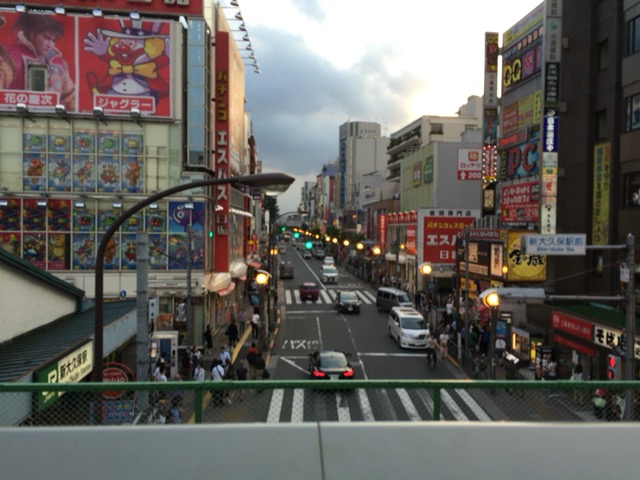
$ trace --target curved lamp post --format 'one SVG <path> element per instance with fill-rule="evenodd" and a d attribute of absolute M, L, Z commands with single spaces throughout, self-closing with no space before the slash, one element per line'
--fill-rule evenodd
<path fill-rule="evenodd" d="M 119 217 L 114 222 L 104 235 L 100 243 L 97 251 L 95 271 L 95 302 L 94 325 L 94 346 L 93 363 L 94 373 L 93 377 L 95 382 L 102 382 L 103 376 L 103 356 L 104 344 L 103 340 L 104 278 L 104 257 L 106 248 L 109 241 L 124 222 L 140 210 L 149 205 L 161 199 L 183 191 L 198 188 L 225 184 L 229 184 L 236 187 L 241 186 L 272 188 L 276 191 L 283 191 L 296 179 L 284 173 L 265 173 L 228 178 L 221 178 L 197 181 L 190 183 L 173 187 L 157 193 L 137 203 L 127 210 Z"/>

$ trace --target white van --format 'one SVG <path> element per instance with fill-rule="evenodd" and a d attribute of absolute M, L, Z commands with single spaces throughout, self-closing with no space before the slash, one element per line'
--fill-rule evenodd
<path fill-rule="evenodd" d="M 392 308 L 397 306 L 412 307 L 414 306 L 407 292 L 396 288 L 384 287 L 380 287 L 377 292 L 376 299 L 376 306 L 379 311 L 388 311 Z"/>
<path fill-rule="evenodd" d="M 422 349 L 426 348 L 427 337 L 430 334 L 427 322 L 421 314 L 413 308 L 407 307 L 394 307 L 389 311 L 388 324 L 389 335 L 394 338 L 401 348 Z"/>

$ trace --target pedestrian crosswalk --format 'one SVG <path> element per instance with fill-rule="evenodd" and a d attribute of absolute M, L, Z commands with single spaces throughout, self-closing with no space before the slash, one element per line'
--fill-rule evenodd
<path fill-rule="evenodd" d="M 319 304 L 334 304 L 337 296 L 338 289 L 321 289 L 319 292 L 319 296 L 317 301 L 307 300 L 302 300 L 298 289 L 285 289 L 285 303 L 288 305 L 321 303 Z M 375 304 L 376 298 L 374 294 L 366 290 L 353 290 L 363 304 Z"/>
<path fill-rule="evenodd" d="M 267 416 L 267 423 L 292 423 L 324 421 L 352 422 L 363 421 L 371 422 L 390 421 L 429 421 L 434 419 L 434 406 L 433 391 L 421 388 L 369 389 L 360 389 L 332 392 L 322 392 L 317 390 L 296 388 L 297 389 L 277 389 L 273 390 Z M 447 421 L 475 421 L 485 422 L 493 421 L 468 391 L 461 389 L 441 389 L 440 420 Z"/>

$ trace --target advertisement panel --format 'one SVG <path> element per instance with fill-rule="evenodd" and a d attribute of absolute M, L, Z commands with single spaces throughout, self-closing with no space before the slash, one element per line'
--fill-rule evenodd
<path fill-rule="evenodd" d="M 172 61 L 170 55 L 172 43 L 177 40 L 172 36 L 170 22 L 162 20 L 132 20 L 128 17 L 118 18 L 37 13 L 1 12 L 0 17 L 2 40 L 0 52 L 5 70 L 0 77 L 0 110 L 15 111 L 20 103 L 29 111 L 59 111 L 92 115 L 97 107 L 109 115 L 130 115 L 133 108 L 143 115 L 165 118 L 172 118 Z M 33 45 L 40 45 L 35 51 Z"/>
<path fill-rule="evenodd" d="M 425 209 L 418 212 L 418 255 L 420 263 L 427 262 L 438 264 L 456 264 L 456 240 L 458 236 L 466 227 L 471 225 L 480 215 L 480 210 L 429 210 Z"/>
<path fill-rule="evenodd" d="M 594 160 L 593 165 L 594 171 L 593 196 L 592 237 L 592 245 L 605 245 L 609 244 L 609 224 L 611 177 L 611 148 L 610 143 L 603 143 L 594 146 Z"/>
<path fill-rule="evenodd" d="M 215 63 L 215 96 L 216 100 L 215 115 L 215 170 L 217 178 L 226 178 L 230 177 L 229 156 L 229 117 L 230 113 L 229 106 L 229 32 L 217 31 L 216 36 Z M 215 214 L 215 249 L 214 272 L 229 272 L 229 224 L 230 186 L 227 184 L 215 185 L 214 199 L 219 209 Z"/>
<path fill-rule="evenodd" d="M 476 148 L 477 149 L 458 149 L 458 161 L 457 176 L 458 180 L 482 180 L 482 166 L 481 157 L 482 155 L 481 150 Z"/>
<path fill-rule="evenodd" d="M 539 172 L 539 152 L 538 139 L 535 139 L 500 151 L 502 175 L 503 180 L 525 177 L 534 175 Z"/>
<path fill-rule="evenodd" d="M 66 9 L 81 10 L 89 12 L 98 7 L 104 12 L 119 12 L 117 13 L 136 11 L 141 14 L 145 13 L 154 14 L 159 14 L 181 16 L 201 16 L 203 13 L 203 0 L 110 0 L 101 2 L 97 1 L 94 2 L 86 0 L 67 0 L 60 2 L 49 0 L 29 0 L 27 5 L 52 9 L 57 6 L 63 4 Z M 16 5 L 16 1 L 0 0 L 0 5 L 12 8 Z"/>
<path fill-rule="evenodd" d="M 508 281 L 513 282 L 542 281 L 546 281 L 546 268 L 547 260 L 545 255 L 532 255 L 526 254 L 521 245 L 522 236 L 530 233 L 530 231 L 507 231 L 507 250 L 506 254 L 508 269 Z"/>
<path fill-rule="evenodd" d="M 525 228 L 530 224 L 536 224 L 539 219 L 539 183 L 534 181 L 510 185 L 506 185 L 502 187 L 502 193 L 500 203 L 501 220 L 504 226 L 511 227 Z"/>

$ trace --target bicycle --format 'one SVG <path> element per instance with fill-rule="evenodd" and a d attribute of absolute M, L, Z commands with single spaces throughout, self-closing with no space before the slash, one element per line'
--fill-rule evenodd
<path fill-rule="evenodd" d="M 426 357 L 427 365 L 432 369 L 430 370 L 435 370 L 437 361 L 436 351 L 435 348 L 428 348 L 427 351 Z"/>

